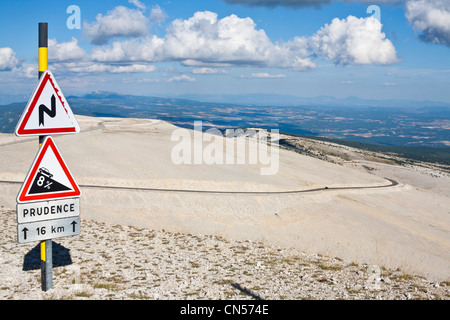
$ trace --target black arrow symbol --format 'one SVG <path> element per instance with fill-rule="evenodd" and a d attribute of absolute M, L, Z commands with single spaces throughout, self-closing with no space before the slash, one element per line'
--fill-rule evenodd
<path fill-rule="evenodd" d="M 51 109 L 47 108 L 44 104 L 41 104 L 39 107 L 39 126 L 42 125 L 44 125 L 44 113 L 46 113 L 49 117 L 54 118 L 56 115 L 56 100 L 55 95 L 52 95 L 51 100 Z"/>
<path fill-rule="evenodd" d="M 70 224 L 73 226 L 73 232 L 75 232 L 75 227 L 77 223 L 74 221 Z"/>
<path fill-rule="evenodd" d="M 26 227 L 21 231 L 24 232 L 24 239 L 25 241 L 27 239 L 27 235 L 26 237 L 28 231 L 29 231 Z"/>

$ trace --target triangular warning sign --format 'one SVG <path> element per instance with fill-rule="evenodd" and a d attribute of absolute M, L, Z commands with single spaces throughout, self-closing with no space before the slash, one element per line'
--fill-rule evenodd
<path fill-rule="evenodd" d="M 47 70 L 43 74 L 16 127 L 16 136 L 33 136 L 37 135 L 42 136 L 60 134 L 71 134 L 80 132 L 80 128 L 71 110 L 69 105 L 61 91 L 52 73 Z"/>
<path fill-rule="evenodd" d="M 22 186 L 17 198 L 17 203 L 44 201 L 66 198 L 76 198 L 81 196 L 81 191 L 69 170 L 56 146 L 52 138 L 49 135 L 44 141 Z"/>

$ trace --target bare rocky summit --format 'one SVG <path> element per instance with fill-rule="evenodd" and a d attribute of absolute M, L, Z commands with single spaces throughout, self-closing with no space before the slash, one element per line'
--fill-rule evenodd
<path fill-rule="evenodd" d="M 0 299 L 161 299 L 223 300 L 244 299 L 289 300 L 312 299 L 396 299 L 449 299 L 450 269 L 450 172 L 449 167 L 401 159 L 396 157 L 298 137 L 284 137 L 297 152 L 281 147 L 278 154 L 278 172 L 272 176 L 260 174 L 267 164 L 238 163 L 247 157 L 224 149 L 223 155 L 234 159 L 233 164 L 176 164 L 171 155 L 178 145 L 171 135 L 181 129 L 163 121 L 147 119 L 95 118 L 76 116 L 82 128 L 81 134 L 54 138 L 83 193 L 81 200 L 81 236 L 54 239 L 53 289 L 43 294 L 41 289 L 39 243 L 17 245 L 16 198 L 25 175 L 37 150 L 36 138 L 23 139 L 10 134 L 0 134 L 0 224 L 4 233 L 0 245 Z M 258 143 L 245 137 L 229 138 L 195 134 L 191 131 L 182 131 L 190 137 L 191 146 L 208 141 L 207 147 L 225 146 L 229 142 L 244 145 L 249 154 L 261 150 Z"/>
<path fill-rule="evenodd" d="M 16 213 L 10 210 L 0 209 L 0 216 L 3 235 L 0 247 L 1 278 L 0 299 L 26 300 L 33 299 L 74 299 L 78 300 L 141 299 L 177 300 L 182 299 L 232 300 L 237 299 L 291 300 L 310 299 L 381 299 L 392 300 L 421 299 L 450 299 L 450 282 L 433 282 L 423 277 L 374 265 L 358 264 L 338 258 L 306 254 L 294 249 L 282 248 L 251 241 L 234 241 L 215 236 L 186 234 L 137 228 L 129 226 L 109 224 L 82 219 L 82 233 L 78 236 L 54 240 L 53 289 L 43 293 L 40 287 L 39 244 L 17 244 Z"/>

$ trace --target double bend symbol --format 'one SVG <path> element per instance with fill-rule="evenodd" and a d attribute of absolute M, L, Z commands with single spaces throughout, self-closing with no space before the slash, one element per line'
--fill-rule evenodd
<path fill-rule="evenodd" d="M 51 100 L 51 109 L 48 108 L 43 104 L 42 103 L 39 107 L 39 126 L 44 125 L 44 113 L 46 113 L 49 117 L 54 118 L 56 115 L 56 100 L 55 95 L 52 95 Z"/>

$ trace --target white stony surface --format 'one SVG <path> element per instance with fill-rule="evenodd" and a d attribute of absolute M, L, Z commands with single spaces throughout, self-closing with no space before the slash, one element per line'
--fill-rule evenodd
<path fill-rule="evenodd" d="M 174 298 L 253 298 L 231 285 L 238 284 L 265 299 L 339 298 L 358 299 L 448 298 L 445 284 L 450 280 L 450 168 L 420 163 L 398 165 L 393 157 L 320 142 L 297 138 L 301 147 L 324 156 L 320 159 L 281 149 L 279 173 L 272 176 L 261 176 L 262 165 L 176 165 L 171 161 L 171 151 L 176 143 L 170 140 L 176 127 L 159 120 L 93 118 L 76 116 L 83 130 L 80 134 L 55 137 L 55 141 L 77 182 L 82 185 L 81 214 L 83 225 L 82 236 L 55 240 L 70 250 L 73 262 L 71 266 L 55 268 L 55 289 L 44 295 L 40 292 L 40 270 L 22 271 L 24 257 L 35 245 L 17 245 L 14 208 L 18 191 L 37 151 L 37 138 L 19 138 L 9 134 L 0 134 L 0 206 L 6 229 L 1 244 L 0 260 L 3 283 L 0 298 L 69 298 L 116 299 L 142 297 L 165 299 Z M 330 190 L 297 194 L 278 194 L 274 192 L 329 187 L 361 187 L 387 185 L 386 177 L 399 182 L 395 187 L 375 189 Z M 232 194 L 202 193 L 197 190 L 240 192 L 273 192 L 264 194 Z M 373 265 L 384 266 L 380 276 L 367 271 Z M 420 275 L 412 285 L 408 275 Z M 173 192 L 173 189 L 187 189 L 193 192 Z M 114 189 L 109 186 L 126 187 L 130 189 Z M 145 235 L 137 237 L 137 229 Z"/>
<path fill-rule="evenodd" d="M 337 258 L 305 254 L 293 249 L 278 248 L 251 241 L 230 241 L 220 237 L 166 232 L 82 220 L 82 233 L 78 236 L 54 240 L 54 264 L 59 266 L 53 268 L 53 289 L 46 292 L 41 291 L 40 269 L 22 271 L 33 266 L 39 266 L 39 252 L 35 244 L 17 244 L 15 211 L 0 209 L 0 223 L 3 233 L 0 249 L 0 278 L 2 282 L 0 289 L 0 300 L 7 299 L 21 300 L 30 299 L 85 299 L 96 300 L 119 299 L 158 299 L 162 300 L 183 299 L 231 300 L 236 299 L 263 299 L 267 300 L 290 299 L 446 299 L 450 298 L 450 282 L 433 282 L 422 277 L 404 273 L 400 270 L 391 270 L 378 266 L 353 263 Z M 64 266 L 64 251 L 60 248 L 69 250 L 71 263 Z M 28 258 L 24 265 L 24 257 L 31 252 L 35 259 Z"/>

